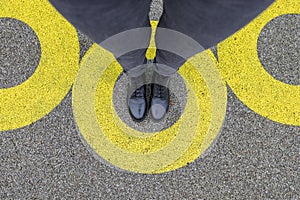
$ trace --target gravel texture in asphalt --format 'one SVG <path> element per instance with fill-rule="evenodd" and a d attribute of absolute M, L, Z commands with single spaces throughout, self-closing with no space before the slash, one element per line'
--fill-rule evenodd
<path fill-rule="evenodd" d="M 300 158 L 299 154 L 300 146 L 300 127 L 285 125 L 271 121 L 257 114 L 244 105 L 228 87 L 228 104 L 225 122 L 216 140 L 206 153 L 193 162 L 182 168 L 166 173 L 155 175 L 144 175 L 121 170 L 105 163 L 96 157 L 82 140 L 72 113 L 72 97 L 71 90 L 60 104 L 50 113 L 40 120 L 28 126 L 15 130 L 0 132 L 0 199 L 60 199 L 64 198 L 85 199 L 89 198 L 114 199 L 261 199 L 300 199 Z M 273 20 L 265 26 L 260 35 L 257 49 L 259 57 L 265 69 L 275 78 L 289 84 L 300 85 L 299 71 L 300 39 L 299 33 L 300 21 L 299 14 L 281 16 Z M 39 42 L 34 32 L 25 24 L 14 19 L 0 18 L 0 88 L 13 87 L 23 82 L 30 77 L 38 65 L 41 52 Z M 125 116 L 123 121 L 127 120 L 129 125 L 138 129 L 147 130 L 147 122 L 137 128 L 135 124 L 131 122 L 121 105 L 123 100 L 121 85 L 126 83 L 121 78 L 116 84 L 115 93 L 121 96 L 114 99 L 117 109 L 124 112 L 119 114 Z M 81 52 L 81 59 L 93 42 L 78 31 Z M 180 115 L 180 109 L 173 108 L 165 125 L 171 125 Z M 158 0 L 152 7 L 152 19 L 158 19 L 162 8 Z M 175 90 L 184 99 L 186 90 L 176 86 Z M 184 100 L 173 99 L 175 104 Z"/>

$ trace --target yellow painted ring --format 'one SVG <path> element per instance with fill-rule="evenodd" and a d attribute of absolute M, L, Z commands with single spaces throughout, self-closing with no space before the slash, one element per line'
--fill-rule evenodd
<path fill-rule="evenodd" d="M 259 114 L 271 120 L 285 124 L 294 125 L 300 125 L 300 86 L 286 84 L 275 79 L 264 69 L 258 57 L 257 48 L 257 43 L 260 32 L 268 22 L 276 17 L 287 14 L 300 14 L 300 0 L 277 0 L 260 15 L 245 27 L 218 45 L 219 67 L 221 73 L 223 77 L 240 100 L 250 108 Z"/>
<path fill-rule="evenodd" d="M 82 60 L 79 72 L 73 88 L 73 112 L 80 131 L 84 138 L 94 151 L 104 159 L 118 167 L 135 172 L 146 173 L 150 173 L 155 170 L 157 170 L 171 163 L 182 155 L 187 149 L 191 143 L 195 134 L 193 131 L 187 132 L 182 132 L 175 137 L 172 141 L 163 148 L 155 152 L 147 153 L 139 153 L 131 152 L 112 143 L 111 138 L 107 138 L 107 135 L 111 135 L 114 141 L 120 139 L 119 136 L 113 138 L 114 134 L 120 135 L 119 131 L 117 126 L 114 126 L 114 118 L 112 115 L 113 110 L 111 106 L 112 104 L 112 95 L 115 79 L 118 77 L 111 73 L 109 77 L 103 75 L 108 66 L 115 62 L 113 55 L 97 45 L 93 45 Z M 98 90 L 102 92 L 101 96 L 107 100 L 104 105 L 109 105 L 109 110 L 107 110 L 103 113 L 99 113 L 97 109 L 96 103 L 100 106 L 104 104 L 97 102 L 97 83 L 105 78 L 112 79 L 107 82 L 104 81 L 102 85 L 103 90 Z M 198 117 L 197 112 L 192 114 L 193 120 L 197 122 Z M 190 122 L 188 120 L 184 127 L 186 129 L 190 126 Z M 144 144 L 142 143 L 134 148 L 139 148 Z M 110 90 L 106 90 L 106 88 L 111 88 Z M 193 106 L 186 106 L 192 108 L 192 107 Z M 97 121 L 100 120 L 101 124 Z"/>
<path fill-rule="evenodd" d="M 213 119 L 219 118 L 219 125 L 212 128 L 211 118 L 212 106 L 208 89 L 205 82 L 197 71 L 187 67 L 183 74 L 193 84 L 186 84 L 189 92 L 188 96 L 187 109 L 180 120 L 173 126 L 166 130 L 149 137 L 135 138 L 128 136 L 127 141 L 125 141 L 120 129 L 116 123 L 113 114 L 112 96 L 114 83 L 121 71 L 121 67 L 115 64 L 115 58 L 105 50 L 95 44 L 83 58 L 79 72 L 73 88 L 73 107 L 74 115 L 80 131 L 86 141 L 97 154 L 109 162 L 121 168 L 131 171 L 143 173 L 160 173 L 162 169 L 166 168 L 165 172 L 185 165 L 188 163 L 176 162 L 184 160 L 192 161 L 199 156 L 199 149 L 202 153 L 209 145 L 202 145 L 201 141 L 211 142 L 212 137 L 216 135 L 224 119 L 226 108 L 226 91 L 223 81 L 209 81 L 214 84 L 216 82 L 221 84 L 221 91 L 219 86 L 214 88 L 213 93 L 222 95 L 213 98 L 225 100 L 216 110 L 219 114 L 214 113 Z M 168 144 L 164 143 L 160 146 L 157 146 L 158 143 L 151 143 L 146 144 L 152 137 L 155 140 L 158 135 L 171 138 Z M 200 113 L 191 111 L 198 106 L 191 106 L 195 100 L 201 109 Z M 220 78 L 213 73 L 207 79 Z M 181 156 L 187 152 L 187 159 L 180 159 Z M 197 96 L 193 95 L 194 90 L 199 88 Z M 169 136 L 162 133 L 168 131 L 172 132 Z M 189 79 L 198 76 L 194 81 Z M 180 128 L 175 129 L 177 123 Z M 212 104 L 217 104 L 215 99 Z M 197 81 L 200 81 L 196 89 Z M 174 138 L 174 132 L 178 134 Z M 217 72 L 210 69 L 206 72 L 212 71 Z M 172 167 L 173 162 L 177 164 Z M 138 140 L 134 144 L 134 139 Z M 194 141 L 198 141 L 196 146 Z M 149 148 L 145 152 L 144 148 Z M 200 122 L 200 127 L 197 123 Z"/>
<path fill-rule="evenodd" d="M 47 114 L 60 103 L 67 93 L 74 81 L 77 74 L 79 57 L 79 44 L 76 30 L 52 7 L 48 1 L 33 0 L 31 1 L 20 1 L 2 0 L 0 6 L 0 18 L 11 18 L 19 20 L 25 23 L 33 29 L 39 40 L 41 48 L 41 53 L 39 65 L 33 75 L 27 80 L 21 84 L 11 88 L 5 89 L 0 89 L 0 131 L 10 130 L 26 126 L 38 120 Z"/>

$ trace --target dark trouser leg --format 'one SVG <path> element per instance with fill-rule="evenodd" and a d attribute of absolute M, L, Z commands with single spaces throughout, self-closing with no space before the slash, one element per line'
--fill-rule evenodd
<path fill-rule="evenodd" d="M 104 47 L 111 51 L 116 57 L 126 72 L 135 66 L 143 64 L 145 57 L 145 49 L 148 45 L 151 32 L 148 17 L 151 0 L 126 0 L 122 1 L 118 0 L 50 0 L 53 6 L 68 20 L 78 29 L 90 37 L 91 39 L 100 44 L 115 35 L 125 31 L 144 27 L 148 27 L 148 30 L 135 31 L 139 34 L 138 40 L 131 41 L 131 43 L 138 43 L 139 49 L 135 48 L 135 50 L 124 54 L 124 51 L 120 53 L 120 49 L 126 49 L 128 42 L 123 40 L 115 41 L 109 45 Z"/>
<path fill-rule="evenodd" d="M 160 41 L 169 40 L 172 36 L 176 38 L 173 42 L 178 46 L 184 45 L 184 40 L 178 42 L 177 36 L 166 34 L 162 31 L 157 33 L 156 38 L 158 48 L 156 61 L 169 66 L 177 70 L 185 61 L 188 57 L 190 57 L 199 51 L 212 47 L 232 34 L 237 31 L 248 23 L 271 4 L 275 0 L 204 0 L 190 0 L 186 1 L 182 0 L 164 0 L 164 11 L 159 24 L 159 28 L 165 28 L 177 31 L 188 36 L 200 44 L 203 48 L 196 48 L 192 47 L 186 50 L 185 54 L 183 56 L 166 51 L 164 47 L 160 47 Z"/>

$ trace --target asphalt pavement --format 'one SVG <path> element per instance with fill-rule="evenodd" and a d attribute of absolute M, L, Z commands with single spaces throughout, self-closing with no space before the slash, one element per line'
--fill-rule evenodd
<path fill-rule="evenodd" d="M 175 170 L 159 174 L 144 174 L 127 171 L 105 162 L 99 158 L 82 138 L 73 114 L 72 105 L 72 88 L 57 107 L 44 117 L 33 123 L 24 127 L 0 132 L 0 199 L 300 199 L 300 125 L 293 125 L 276 122 L 260 115 L 251 109 L 241 101 L 227 83 L 228 97 L 226 116 L 222 127 L 215 141 L 204 154 L 199 156 L 195 161 Z M 300 82 L 300 15 L 293 13 L 277 17 L 268 23 L 260 33 L 257 43 L 257 52 L 264 69 L 277 80 L 290 85 L 299 86 Z M 8 18 L 0 18 L 0 88 L 9 88 L 17 86 L 30 78 L 37 68 L 40 60 L 42 48 L 37 35 L 28 25 L 19 20 Z M 178 91 L 180 99 L 173 95 L 174 105 L 171 109 L 171 113 L 164 126 L 169 127 L 180 118 L 182 106 L 180 102 L 184 101 L 186 94 L 185 88 L 175 87 L 174 91 Z M 125 82 L 121 77 L 116 84 L 114 100 L 117 110 L 125 112 L 122 108 L 122 86 Z M 80 60 L 88 50 L 94 43 L 78 30 L 80 49 Z M 139 130 L 146 131 L 151 119 L 138 125 L 130 120 L 127 113 L 119 113 L 128 125 Z M 160 2 L 152 6 L 151 19 L 158 19 L 162 8 Z M 218 47 L 212 48 L 217 57 Z M 300 106 L 296 104 L 295 108 Z"/>

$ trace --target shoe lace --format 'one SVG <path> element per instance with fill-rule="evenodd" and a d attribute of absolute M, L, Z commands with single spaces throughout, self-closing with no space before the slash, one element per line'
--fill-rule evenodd
<path fill-rule="evenodd" d="M 158 84 L 154 84 L 154 91 L 155 91 L 153 95 L 153 97 L 157 98 L 161 98 L 164 97 L 166 92 L 167 92 L 167 88 L 163 86 Z"/>
<path fill-rule="evenodd" d="M 137 88 L 132 95 L 132 96 L 137 97 L 143 97 L 144 93 L 143 90 L 144 92 L 143 86 L 142 86 L 138 88 Z"/>

